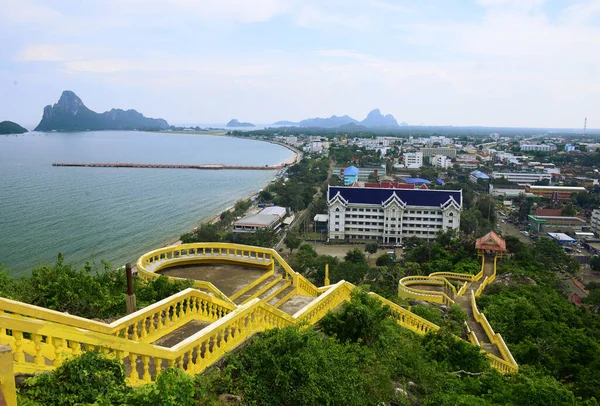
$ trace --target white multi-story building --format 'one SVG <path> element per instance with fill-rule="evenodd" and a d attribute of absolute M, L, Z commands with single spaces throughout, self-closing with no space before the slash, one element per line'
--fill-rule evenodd
<path fill-rule="evenodd" d="M 422 152 L 416 152 L 414 153 L 404 153 L 404 163 L 406 168 L 417 169 L 422 167 L 423 163 L 423 156 Z"/>
<path fill-rule="evenodd" d="M 520 146 L 520 150 L 523 151 L 546 151 L 544 152 L 554 151 L 557 149 L 556 145 L 551 143 L 547 144 L 525 144 L 521 143 Z"/>
<path fill-rule="evenodd" d="M 407 189 L 329 187 L 328 192 L 329 219 L 328 234 L 330 241 L 341 240 L 353 241 L 362 240 L 374 240 L 384 243 L 399 243 L 408 237 L 414 236 L 426 239 L 433 239 L 440 230 L 459 229 L 462 206 L 462 191 Z"/>
<path fill-rule="evenodd" d="M 450 158 L 444 155 L 436 155 L 430 158 L 431 165 L 433 166 L 433 167 L 446 169 L 452 166 L 452 163 Z"/>
<path fill-rule="evenodd" d="M 424 157 L 432 156 L 437 155 L 443 155 L 447 156 L 451 158 L 455 158 L 457 154 L 457 150 L 454 148 L 450 148 L 440 147 L 438 148 L 421 148 L 420 150 L 422 153 Z"/>
<path fill-rule="evenodd" d="M 505 172 L 495 171 L 491 173 L 493 179 L 497 179 L 504 178 L 511 182 L 520 183 L 534 183 L 538 181 L 546 180 L 551 181 L 552 179 L 552 175 L 548 173 L 526 172 Z"/>
<path fill-rule="evenodd" d="M 592 211 L 591 223 L 590 227 L 593 232 L 600 236 L 600 209 L 596 209 Z"/>

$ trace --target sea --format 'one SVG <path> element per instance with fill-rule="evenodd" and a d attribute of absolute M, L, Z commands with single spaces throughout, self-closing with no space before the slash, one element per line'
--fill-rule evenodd
<path fill-rule="evenodd" d="M 294 152 L 279 145 L 259 141 L 211 135 L 114 131 L 97 131 L 93 132 L 49 133 L 31 132 L 20 135 L 0 136 L 0 263 L 15 276 L 27 274 L 40 265 L 53 263 L 61 252 L 68 263 L 80 265 L 88 261 L 100 267 L 103 260 L 117 267 L 129 262 L 135 262 L 141 254 L 177 240 L 181 234 L 190 230 L 234 204 L 237 200 L 256 193 L 273 179 L 277 172 L 264 170 L 219 170 L 65 167 L 52 167 L 53 162 L 187 164 L 276 165 L 291 158 Z"/>

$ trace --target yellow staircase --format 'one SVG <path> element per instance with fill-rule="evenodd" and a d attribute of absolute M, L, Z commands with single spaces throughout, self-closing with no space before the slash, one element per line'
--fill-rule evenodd
<path fill-rule="evenodd" d="M 172 263 L 193 262 L 195 257 L 209 257 L 213 261 L 220 259 L 233 263 L 239 259 L 244 264 L 258 262 L 266 266 L 267 272 L 229 297 L 225 296 L 213 283 L 198 280 L 193 288 L 188 289 L 108 324 L 5 299 L 0 297 L 0 345 L 11 346 L 13 359 L 10 374 L 0 368 L 0 381 L 9 405 L 14 386 L 12 374 L 27 373 L 38 373 L 55 369 L 66 360 L 87 351 L 96 350 L 122 362 L 125 367 L 128 384 L 139 385 L 153 382 L 160 370 L 172 366 L 180 367 L 188 374 L 198 374 L 253 335 L 270 328 L 280 328 L 304 322 L 315 324 L 326 314 L 348 301 L 355 286 L 345 281 L 319 288 L 291 269 L 275 250 L 231 244 L 203 243 L 167 247 L 147 254 L 138 261 L 139 275 L 146 278 L 157 277 L 155 271 Z M 371 292 L 372 296 L 390 307 L 398 324 L 419 334 L 439 330 L 438 326 Z M 493 365 L 503 372 L 516 371 L 516 363 L 505 361 L 510 354 L 504 344 L 498 355 L 489 354 Z M 473 290 L 473 317 L 478 318 L 491 336 L 490 341 L 500 347 L 503 339 L 492 330 L 484 315 L 475 310 L 474 299 Z M 281 274 L 275 272 L 275 261 L 280 266 Z"/>

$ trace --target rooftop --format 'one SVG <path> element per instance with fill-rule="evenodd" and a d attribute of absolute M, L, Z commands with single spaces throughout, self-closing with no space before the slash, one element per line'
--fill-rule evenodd
<path fill-rule="evenodd" d="M 482 237 L 477 239 L 475 243 L 476 249 L 498 251 L 506 251 L 506 244 L 504 239 L 497 235 L 494 231 L 490 231 L 490 232 Z"/>
<path fill-rule="evenodd" d="M 234 226 L 249 226 L 268 227 L 280 218 L 280 216 L 273 214 L 269 214 L 257 213 L 259 214 L 250 215 L 246 216 L 241 219 L 234 222 Z"/>
<path fill-rule="evenodd" d="M 419 206 L 440 207 L 446 203 L 451 197 L 460 206 L 462 206 L 462 191 L 451 190 L 407 189 L 383 188 L 361 188 L 339 187 L 330 187 L 328 190 L 328 201 L 332 201 L 338 194 L 346 201 L 352 204 L 368 204 L 381 205 L 395 194 L 398 198 L 408 205 L 413 206 Z"/>

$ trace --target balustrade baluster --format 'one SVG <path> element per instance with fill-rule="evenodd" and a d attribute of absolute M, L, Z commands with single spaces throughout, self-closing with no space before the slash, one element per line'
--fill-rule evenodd
<path fill-rule="evenodd" d="M 158 357 L 154 357 L 155 375 L 158 376 L 162 370 L 162 365 L 163 359 Z"/>
<path fill-rule="evenodd" d="M 150 357 L 146 355 L 142 355 L 143 369 L 143 375 L 142 380 L 145 382 L 150 383 L 151 381 L 151 376 L 149 372 L 149 367 Z"/>
<path fill-rule="evenodd" d="M 53 338 L 54 351 L 55 355 L 54 366 L 57 367 L 61 365 L 63 361 L 63 339 L 61 338 Z"/>
<path fill-rule="evenodd" d="M 173 359 L 169 359 L 167 360 L 168 366 L 169 368 L 173 368 L 175 365 L 175 360 Z"/>
<path fill-rule="evenodd" d="M 141 336 L 141 338 L 142 340 L 147 337 L 147 317 L 144 317 L 144 318 L 140 320 Z"/>
<path fill-rule="evenodd" d="M 128 356 L 130 364 L 131 371 L 130 373 L 130 377 L 129 377 L 132 383 L 139 381 L 139 376 L 137 368 L 137 361 L 138 355 L 131 352 Z"/>
<path fill-rule="evenodd" d="M 178 309 L 179 303 L 175 303 L 173 306 L 172 322 L 174 323 L 178 321 L 179 319 L 178 313 Z"/>
<path fill-rule="evenodd" d="M 73 357 L 76 357 L 82 354 L 81 345 L 81 343 L 79 342 L 71 341 L 70 344 L 71 350 L 72 348 L 72 353 Z"/>
<path fill-rule="evenodd" d="M 35 354 L 34 363 L 37 365 L 44 365 L 44 359 L 42 351 L 43 345 L 42 340 L 42 336 L 38 334 L 32 334 L 31 337 L 32 340 L 35 344 Z"/>
<path fill-rule="evenodd" d="M 23 332 L 13 330 L 13 336 L 15 339 L 15 343 L 14 358 L 15 362 L 20 363 L 24 363 L 25 361 L 25 356 L 23 350 Z"/>

